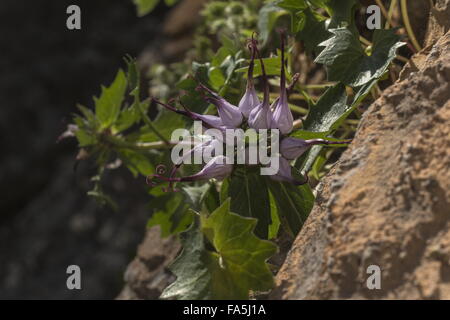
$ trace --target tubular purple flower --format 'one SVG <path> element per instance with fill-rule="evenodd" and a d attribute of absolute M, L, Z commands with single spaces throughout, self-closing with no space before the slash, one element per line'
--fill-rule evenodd
<path fill-rule="evenodd" d="M 293 160 L 299 157 L 309 148 L 314 145 L 324 144 L 325 145 L 347 144 L 351 141 L 347 140 L 343 141 L 330 141 L 322 139 L 315 139 L 305 140 L 292 137 L 286 137 L 281 141 L 280 148 L 280 152 L 285 159 Z"/>
<path fill-rule="evenodd" d="M 204 166 L 202 170 L 195 174 L 190 176 L 182 177 L 173 177 L 174 171 L 173 169 L 170 177 L 165 177 L 158 174 L 154 174 L 151 178 L 155 177 L 167 182 L 172 182 L 170 183 L 179 182 L 189 182 L 201 180 L 207 180 L 213 178 L 220 180 L 222 180 L 232 173 L 233 168 L 233 164 L 227 164 L 227 160 L 226 156 L 221 155 L 213 158 Z"/>
<path fill-rule="evenodd" d="M 213 96 L 211 97 L 205 97 L 206 101 L 210 102 L 216 106 L 218 110 L 219 116 L 224 126 L 228 128 L 236 128 L 241 125 L 243 120 L 243 116 L 239 108 L 233 105 L 202 84 L 199 84 L 199 88 L 203 89 Z"/>
<path fill-rule="evenodd" d="M 285 41 L 284 34 L 281 34 L 281 62 L 280 89 L 280 96 L 275 106 L 272 118 L 271 127 L 275 129 L 279 129 L 282 134 L 287 134 L 291 132 L 293 128 L 293 116 L 288 104 L 287 92 L 286 88 L 285 67 L 284 51 L 285 49 Z"/>
<path fill-rule="evenodd" d="M 249 115 L 248 122 L 249 126 L 254 129 L 258 130 L 259 129 L 269 129 L 272 117 L 269 102 L 269 86 L 267 78 L 263 61 L 258 52 L 259 59 L 261 64 L 262 73 L 264 89 L 264 95 L 263 102 L 261 103 L 252 110 Z"/>
<path fill-rule="evenodd" d="M 181 104 L 185 110 L 181 110 L 177 109 L 174 107 L 164 103 L 158 100 L 153 98 L 153 101 L 158 104 L 169 110 L 179 114 L 181 114 L 194 120 L 202 121 L 203 125 L 206 127 L 211 128 L 215 128 L 220 129 L 224 128 L 224 125 L 220 117 L 215 116 L 211 115 L 204 115 L 193 112 L 188 109 L 185 105 Z"/>
<path fill-rule="evenodd" d="M 302 185 L 307 183 L 308 181 L 308 177 L 307 175 L 305 181 L 299 181 L 295 179 L 292 175 L 292 169 L 290 164 L 288 160 L 280 156 L 279 159 L 279 169 L 278 173 L 269 177 L 273 180 L 281 182 L 287 182 L 291 183 L 295 185 Z"/>
<path fill-rule="evenodd" d="M 245 118 L 249 117 L 251 111 L 260 104 L 260 102 L 255 90 L 253 80 L 254 61 L 256 53 L 256 44 L 254 39 L 251 39 L 250 41 L 249 47 L 252 52 L 251 62 L 248 69 L 248 73 L 246 90 L 244 95 L 240 101 L 238 106 Z"/>

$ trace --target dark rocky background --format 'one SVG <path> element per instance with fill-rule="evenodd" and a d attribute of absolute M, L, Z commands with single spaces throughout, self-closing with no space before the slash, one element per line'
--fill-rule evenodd
<path fill-rule="evenodd" d="M 73 171 L 77 149 L 75 141 L 67 141 L 57 144 L 56 140 L 69 121 L 77 103 L 91 106 L 92 96 L 99 94 L 100 84 L 110 84 L 118 68 L 123 65 L 122 59 L 125 54 L 136 56 L 147 46 L 158 46 L 157 35 L 167 9 L 161 5 L 151 16 L 137 18 L 133 2 L 126 0 L 67 1 L 42 0 L 36 1 L 14 0 L 1 0 L 0 5 L 0 95 L 1 99 L 0 118 L 0 299 L 20 298 L 65 299 L 108 299 L 116 297 L 123 285 L 123 273 L 143 236 L 148 212 L 145 207 L 146 196 L 142 181 L 134 180 L 126 171 L 107 178 L 108 189 L 119 201 L 120 208 L 117 213 L 107 208 L 101 209 L 84 194 L 90 189 L 88 178 L 94 171 L 94 165 L 83 164 Z M 66 7 L 71 4 L 78 4 L 82 10 L 82 31 L 70 31 L 66 29 Z M 66 289 L 66 267 L 72 264 L 80 265 L 82 272 L 82 291 Z"/>

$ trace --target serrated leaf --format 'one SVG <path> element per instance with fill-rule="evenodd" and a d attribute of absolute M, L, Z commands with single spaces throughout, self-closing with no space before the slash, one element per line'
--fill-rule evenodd
<path fill-rule="evenodd" d="M 169 269 L 177 276 L 177 280 L 164 291 L 160 298 L 191 299 L 248 299 L 249 290 L 266 291 L 273 287 L 273 276 L 266 262 L 278 249 L 272 242 L 258 239 L 252 232 L 256 224 L 256 219 L 246 218 L 230 212 L 230 202 L 228 199 L 208 217 L 201 217 L 201 229 L 194 226 L 182 235 L 183 251 Z M 215 251 L 206 250 L 203 235 L 208 239 Z"/>
<path fill-rule="evenodd" d="M 166 299 L 199 300 L 212 298 L 211 286 L 212 280 L 212 275 L 208 266 L 208 256 L 211 254 L 206 250 L 202 233 L 197 226 L 193 225 L 188 231 L 180 235 L 181 241 L 183 248 L 181 253 L 171 265 L 170 270 L 176 275 L 177 280 L 165 289 L 159 298 Z"/>
<path fill-rule="evenodd" d="M 220 259 L 220 265 L 229 275 L 234 284 L 242 294 L 239 298 L 248 298 L 248 290 L 254 290 L 263 291 L 271 289 L 273 285 L 273 277 L 266 263 L 266 262 L 277 250 L 276 246 L 271 242 L 259 239 L 253 234 L 257 221 L 252 218 L 245 218 L 230 212 L 230 202 L 228 199 L 224 204 L 215 211 L 207 218 L 202 220 L 202 229 L 204 233 L 216 250 Z"/>
<path fill-rule="evenodd" d="M 127 79 L 124 72 L 121 70 L 119 70 L 112 84 L 107 88 L 102 86 L 102 91 L 99 98 L 94 97 L 95 105 L 95 114 L 97 118 L 100 122 L 103 129 L 111 127 L 115 122 L 119 116 L 120 110 L 124 97 L 127 86 Z"/>
<path fill-rule="evenodd" d="M 259 168 L 256 168 L 256 170 L 244 167 L 235 170 L 229 180 L 227 187 L 227 193 L 226 198 L 231 197 L 231 211 L 243 216 L 257 218 L 258 222 L 255 232 L 261 238 L 267 239 L 269 226 L 271 223 L 271 216 L 269 195 L 267 186 L 264 179 L 259 172 Z"/>
<path fill-rule="evenodd" d="M 396 50 L 403 45 L 396 34 L 394 30 L 375 30 L 373 38 L 373 46 L 372 53 L 369 57 L 363 49 L 359 41 L 358 35 L 345 28 L 328 30 L 335 35 L 319 45 L 325 47 L 316 59 L 315 62 L 324 64 L 327 67 L 328 81 L 339 81 L 353 87 L 358 87 L 366 84 L 373 80 L 382 76 L 387 70 L 390 64 L 396 56 Z"/>
<path fill-rule="evenodd" d="M 310 110 L 304 122 L 304 130 L 309 131 L 330 134 L 334 130 L 338 128 L 342 122 L 346 119 L 368 94 L 373 86 L 377 83 L 378 79 L 376 77 L 364 85 L 357 88 L 357 92 L 350 106 L 346 104 L 348 99 L 344 85 L 340 83 L 328 89 L 321 97 L 315 105 L 311 106 Z M 312 147 L 308 152 L 298 159 L 295 166 L 303 171 L 309 171 L 323 147 L 318 145 Z"/>
<path fill-rule="evenodd" d="M 312 209 L 314 202 L 314 196 L 308 184 L 303 185 L 298 187 L 289 183 L 273 181 L 268 177 L 267 183 L 272 194 L 278 209 L 278 215 L 282 225 L 294 237 L 297 235 Z"/>
<path fill-rule="evenodd" d="M 328 39 L 330 35 L 330 31 L 327 31 L 326 22 L 326 18 L 308 8 L 302 12 L 297 14 L 294 23 L 298 22 L 298 26 L 294 26 L 297 32 L 297 39 L 304 42 L 306 50 L 310 53 L 318 54 L 324 49 L 318 45 Z"/>

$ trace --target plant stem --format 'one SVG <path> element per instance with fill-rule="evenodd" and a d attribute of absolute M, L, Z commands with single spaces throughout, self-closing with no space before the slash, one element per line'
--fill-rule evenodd
<path fill-rule="evenodd" d="M 407 0 L 400 0 L 402 16 L 405 27 L 405 28 L 412 43 L 414 47 L 417 51 L 421 51 L 421 47 L 418 42 L 416 38 L 413 30 L 411 26 L 408 13 Z"/>
<path fill-rule="evenodd" d="M 388 29 L 391 27 L 395 27 L 394 26 L 392 22 L 392 17 L 394 12 L 397 7 L 398 1 L 396 0 L 392 0 L 390 4 L 389 10 L 388 13 L 388 17 L 386 23 L 385 28 Z"/>
<path fill-rule="evenodd" d="M 384 5 L 381 0 L 375 0 L 375 1 L 380 8 L 384 17 L 385 17 L 386 21 L 389 21 L 389 18 L 388 13 Z"/>
<path fill-rule="evenodd" d="M 170 145 L 170 142 L 157 130 L 148 116 L 144 111 L 141 103 L 138 103 L 138 107 L 142 118 L 144 121 L 144 122 L 155 134 L 159 138 L 167 145 Z"/>
<path fill-rule="evenodd" d="M 140 151 L 150 150 L 163 149 L 170 148 L 178 142 L 163 141 L 147 142 L 137 142 L 135 143 L 126 141 L 116 136 L 110 136 L 112 135 L 104 137 L 108 143 L 110 143 L 114 146 L 118 148 L 122 148 L 135 150 Z"/>

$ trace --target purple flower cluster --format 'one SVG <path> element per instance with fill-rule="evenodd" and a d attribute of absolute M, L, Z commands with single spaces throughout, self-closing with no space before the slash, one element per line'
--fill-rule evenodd
<path fill-rule="evenodd" d="M 292 132 L 294 120 L 288 104 L 288 91 L 286 87 L 285 62 L 285 40 L 282 34 L 281 45 L 280 95 L 271 105 L 269 101 L 269 85 L 263 61 L 258 50 L 256 40 L 252 39 L 248 42 L 251 53 L 251 59 L 248 69 L 248 78 L 245 93 L 237 106 L 233 105 L 203 84 L 199 84 L 198 89 L 205 93 L 205 100 L 217 107 L 218 116 L 197 114 L 183 106 L 184 111 L 156 100 L 155 102 L 170 110 L 186 116 L 194 120 L 201 121 L 204 127 L 218 129 L 224 131 L 228 129 L 235 129 L 247 126 L 256 130 L 265 129 L 278 129 L 281 134 L 279 162 L 279 171 L 270 177 L 277 181 L 289 182 L 297 185 L 306 183 L 307 181 L 298 181 L 293 177 L 290 162 L 303 154 L 309 147 L 319 144 L 340 144 L 348 142 L 333 142 L 322 139 L 305 140 L 287 136 Z M 230 175 L 233 169 L 233 165 L 227 163 L 225 156 L 217 155 L 208 162 L 200 172 L 191 176 L 183 177 L 174 177 L 180 164 L 176 164 L 169 177 L 164 177 L 160 175 L 153 175 L 165 181 L 174 182 L 193 181 L 214 178 L 221 180 Z M 263 89 L 263 100 L 260 102 L 254 86 L 253 75 L 256 55 L 260 62 L 262 74 Z"/>

